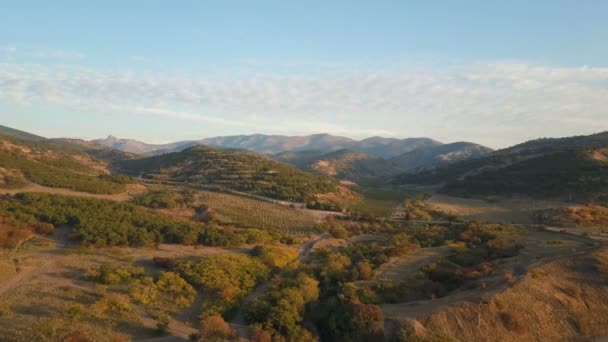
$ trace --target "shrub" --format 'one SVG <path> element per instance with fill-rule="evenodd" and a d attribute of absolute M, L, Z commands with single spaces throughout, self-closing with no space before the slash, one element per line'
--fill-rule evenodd
<path fill-rule="evenodd" d="M 142 276 L 145 270 L 141 267 L 133 267 L 127 266 L 123 267 L 106 264 L 101 265 L 96 267 L 91 267 L 85 271 L 85 277 L 89 280 L 108 285 L 114 285 L 128 282 Z"/>
<path fill-rule="evenodd" d="M 252 255 L 258 258 L 268 266 L 274 269 L 281 269 L 287 266 L 291 262 L 298 258 L 298 252 L 293 248 L 288 247 L 266 246 L 257 246 L 252 249 Z"/>
<path fill-rule="evenodd" d="M 521 318 L 515 314 L 511 312 L 501 312 L 499 315 L 502 323 L 505 328 L 510 331 L 518 334 L 522 334 L 527 332 L 528 328 L 526 322 Z"/>
<path fill-rule="evenodd" d="M 12 316 L 12 311 L 8 303 L 0 302 L 0 318 L 7 318 L 11 316 Z"/>
<path fill-rule="evenodd" d="M 211 315 L 203 319 L 200 324 L 200 335 L 202 341 L 223 341 L 228 339 L 232 339 L 236 338 L 237 334 L 221 316 L 217 315 Z"/>

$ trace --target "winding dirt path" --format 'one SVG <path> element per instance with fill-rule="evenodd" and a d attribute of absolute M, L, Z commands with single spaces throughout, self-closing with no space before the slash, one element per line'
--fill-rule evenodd
<path fill-rule="evenodd" d="M 459 290 L 445 297 L 435 299 L 415 301 L 392 304 L 382 304 L 381 306 L 386 318 L 413 318 L 430 315 L 438 309 L 443 307 L 457 305 L 469 302 L 477 302 L 484 301 L 505 290 L 525 277 L 529 270 L 557 260 L 593 253 L 604 247 L 603 243 L 596 243 L 591 245 L 582 245 L 565 254 L 543 257 L 539 259 L 526 256 L 518 256 L 518 262 L 511 264 L 513 273 L 515 279 L 511 282 L 503 281 L 498 281 L 491 285 L 483 289 L 463 290 Z"/>

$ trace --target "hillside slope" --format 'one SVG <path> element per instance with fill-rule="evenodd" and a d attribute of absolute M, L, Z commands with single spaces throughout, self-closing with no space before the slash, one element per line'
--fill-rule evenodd
<path fill-rule="evenodd" d="M 62 188 L 98 194 L 113 194 L 125 191 L 125 183 L 129 180 L 124 177 L 111 176 L 110 174 L 108 162 L 95 158 L 81 150 L 77 146 L 69 143 L 47 140 L 27 141 L 8 136 L 0 136 L 0 188 L 20 188 L 30 182 L 49 187 Z M 101 152 L 106 150 L 100 147 Z"/>
<path fill-rule="evenodd" d="M 189 148 L 184 151 L 149 157 L 122 161 L 118 165 L 121 170 L 133 175 L 142 175 L 148 178 L 163 180 L 182 181 L 195 184 L 219 186 L 225 188 L 279 199 L 301 201 L 316 194 L 335 191 L 337 185 L 335 181 L 304 172 L 294 167 L 251 152 L 240 150 L 220 150 L 201 145 Z"/>
<path fill-rule="evenodd" d="M 344 149 L 325 154 L 308 163 L 305 168 L 313 172 L 341 179 L 356 181 L 367 178 L 387 177 L 399 173 L 401 170 L 388 161 L 381 158 L 376 158 L 364 153 Z"/>
<path fill-rule="evenodd" d="M 272 158 L 278 161 L 292 165 L 301 168 L 305 168 L 309 164 L 323 157 L 327 153 L 317 150 L 303 150 L 301 151 L 285 151 L 281 152 L 271 155 Z"/>
<path fill-rule="evenodd" d="M 608 336 L 608 251 L 605 249 L 592 255 L 585 255 L 554 261 L 533 270 L 521 280 L 505 291 L 481 302 L 456 305 L 439 310 L 431 314 L 403 321 L 398 333 L 399 341 L 419 340 L 430 341 L 447 340 L 470 341 L 543 341 L 574 340 L 594 340 Z"/>
<path fill-rule="evenodd" d="M 488 155 L 459 162 L 433 170 L 401 175 L 395 178 L 395 183 L 445 184 L 444 190 L 450 193 L 462 195 L 522 194 L 539 197 L 546 196 L 569 198 L 582 201 L 594 197 L 604 197 L 608 191 L 608 132 L 588 136 L 554 139 L 540 139 L 493 152 Z"/>
<path fill-rule="evenodd" d="M 46 140 L 46 138 L 36 135 L 23 131 L 8 127 L 0 125 L 0 136 L 9 137 L 19 139 L 25 141 L 37 142 Z"/>
<path fill-rule="evenodd" d="M 422 148 L 391 158 L 390 161 L 403 170 L 408 171 L 419 169 L 428 169 L 447 165 L 455 162 L 472 158 L 476 158 L 490 153 L 492 149 L 477 144 L 466 142 L 458 142 L 426 148 Z"/>

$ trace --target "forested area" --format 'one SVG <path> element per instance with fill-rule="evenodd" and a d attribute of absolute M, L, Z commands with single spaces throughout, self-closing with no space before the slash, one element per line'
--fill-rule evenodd
<path fill-rule="evenodd" d="M 477 195 L 506 195 L 521 194 L 536 197 L 553 197 L 558 196 L 579 201 L 583 201 L 608 191 L 608 171 L 606 171 L 605 161 L 607 153 L 605 149 L 589 150 L 591 149 L 570 150 L 566 150 L 528 158 L 498 154 L 482 158 L 463 161 L 435 170 L 412 174 L 405 174 L 396 178 L 395 182 L 402 183 L 436 184 L 446 182 L 442 190 L 450 194 L 462 196 Z M 464 179 L 457 179 L 465 174 Z"/>
<path fill-rule="evenodd" d="M 239 245 L 253 238 L 247 231 L 228 230 L 214 224 L 191 223 L 178 221 L 168 216 L 153 213 L 132 203 L 123 203 L 106 200 L 90 199 L 47 194 L 25 193 L 11 197 L 7 196 L 0 198 L 0 215 L 11 217 L 21 222 L 32 224 L 48 223 L 55 226 L 68 225 L 74 227 L 71 237 L 84 243 L 99 246 L 109 246 L 120 245 L 139 246 L 160 243 L 200 244 L 212 246 L 230 246 Z"/>
<path fill-rule="evenodd" d="M 578 199 L 584 199 L 590 194 L 605 191 L 608 187 L 608 172 L 605 167 L 600 167 L 597 160 L 593 160 L 586 152 L 578 151 L 566 151 L 528 160 L 497 170 L 484 172 L 478 175 L 466 177 L 464 180 L 448 183 L 445 188 L 446 192 L 463 195 L 474 194 L 488 195 L 493 194 L 526 194 L 534 197 L 545 196 L 565 196 L 569 197 L 570 193 Z"/>

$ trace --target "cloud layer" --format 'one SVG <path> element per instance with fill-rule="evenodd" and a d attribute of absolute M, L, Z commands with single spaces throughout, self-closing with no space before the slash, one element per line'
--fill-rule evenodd
<path fill-rule="evenodd" d="M 259 132 L 293 134 L 325 132 L 361 137 L 375 135 L 409 136 L 424 135 L 446 140 L 472 140 L 499 147 L 531 137 L 577 134 L 608 129 L 608 68 L 568 67 L 543 66 L 517 62 L 494 62 L 490 63 L 466 63 L 441 67 L 410 68 L 406 66 L 345 68 L 340 67 L 315 73 L 262 73 L 251 70 L 226 71 L 209 76 L 177 76 L 158 73 L 137 73 L 129 71 L 109 71 L 78 67 L 8 63 L 0 64 L 0 101 L 34 108 L 49 104 L 84 113 L 90 112 L 173 118 L 177 120 L 201 121 L 211 125 L 233 128 L 235 132 Z"/>

